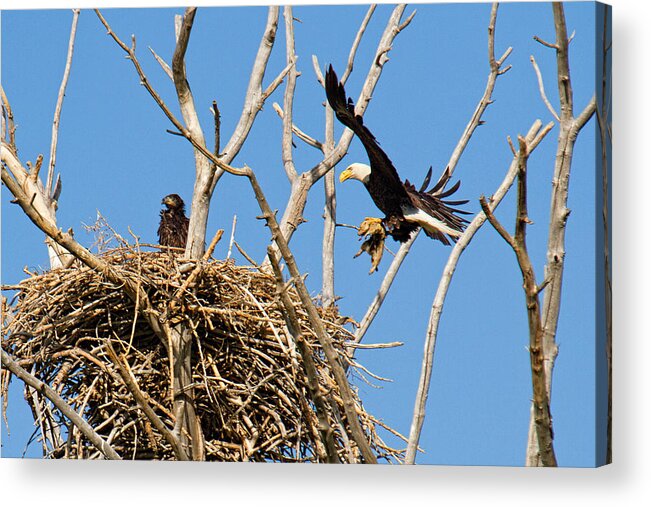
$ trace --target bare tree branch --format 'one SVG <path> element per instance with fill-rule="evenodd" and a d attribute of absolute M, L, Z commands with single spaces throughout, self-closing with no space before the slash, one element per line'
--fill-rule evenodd
<path fill-rule="evenodd" d="M 539 68 L 533 55 L 531 55 L 530 59 L 538 80 L 539 90 L 543 101 L 552 115 L 556 120 L 558 122 L 560 122 L 560 118 L 550 102 L 547 97 L 545 92 L 543 80 L 541 72 Z"/>
<path fill-rule="evenodd" d="M 342 75 L 341 82 L 345 84 L 353 70 L 356 53 L 364 33 L 376 8 L 376 4 L 371 4 L 359 28 L 350 50 L 345 70 Z M 320 82 L 323 84 L 323 77 L 321 76 Z M 318 65 L 317 67 L 320 75 L 320 68 Z"/>
<path fill-rule="evenodd" d="M 12 178 L 12 177 L 25 194 L 30 196 L 28 204 L 34 208 L 38 215 L 51 222 L 56 226 L 56 207 L 53 201 L 49 199 L 45 192 L 41 181 L 38 177 L 38 168 L 40 168 L 40 163 L 37 159 L 37 164 L 30 170 L 26 169 L 21 163 L 15 155 L 14 150 L 6 143 L 2 141 L 1 156 L 2 162 L 11 174 L 11 177 L 7 172 L 7 177 Z M 64 267 L 68 267 L 74 259 L 68 250 L 46 238 L 51 268 Z M 39 160 L 42 161 L 42 156 L 39 156 Z M 3 175 L 5 174 L 3 167 Z"/>
<path fill-rule="evenodd" d="M 12 109 L 3 87 L 0 85 L 0 91 L 2 102 L 2 106 L 3 114 L 2 119 L 3 131 L 1 140 L 8 143 L 16 156 L 17 156 L 17 151 L 15 137 L 16 128 Z"/>
<path fill-rule="evenodd" d="M 7 116 L 9 142 L 7 144 L 3 138 L 2 159 L 24 191 L 31 196 L 32 202 L 41 215 L 56 223 L 56 215 L 57 203 L 61 190 L 61 181 L 58 176 L 53 186 L 59 126 L 63 102 L 71 67 L 79 13 L 79 9 L 73 9 L 73 15 L 65 67 L 56 105 L 52 129 L 49 164 L 45 188 L 39 177 L 39 173 L 43 159 L 42 154 L 38 157 L 36 164 L 27 171 L 18 160 L 15 142 L 15 128 L 12 111 L 3 89 L 2 92 L 2 104 Z M 59 245 L 46 238 L 51 269 L 59 267 L 68 267 L 75 258 Z"/>
<path fill-rule="evenodd" d="M 178 33 L 176 45 L 172 60 L 173 79 L 180 108 L 187 130 L 196 142 L 205 147 L 205 140 L 187 78 L 185 64 L 185 56 L 197 8 L 189 7 L 182 18 L 178 24 Z M 194 153 L 196 173 L 191 209 L 187 243 L 185 253 L 188 258 L 200 258 L 203 253 L 206 240 L 206 231 L 210 200 L 212 193 L 210 189 L 215 168 L 196 148 Z"/>
<path fill-rule="evenodd" d="M 329 171 L 324 177 L 324 195 L 325 199 L 324 214 L 324 223 L 322 247 L 322 296 L 324 308 L 334 305 L 336 300 L 335 283 L 335 271 L 334 252 L 336 229 L 336 213 L 337 203 L 336 196 L 335 175 L 335 171 Z M 327 156 L 334 148 L 334 113 L 328 103 L 325 109 L 326 120 L 325 125 L 325 139 L 324 154 Z"/>
<path fill-rule="evenodd" d="M 491 11 L 488 32 L 488 47 L 489 73 L 484 93 L 476 107 L 456 147 L 452 154 L 448 163 L 448 168 L 452 174 L 472 135 L 478 126 L 482 124 L 481 118 L 486 109 L 492 102 L 492 95 L 495 85 L 498 76 L 509 70 L 510 66 L 503 68 L 501 67 L 512 51 L 511 46 L 507 49 L 499 60 L 495 59 L 494 49 L 495 27 L 498 8 L 498 3 L 493 3 Z"/>
<path fill-rule="evenodd" d="M 292 9 L 290 6 L 284 6 L 284 12 L 286 43 L 286 60 L 289 70 L 285 84 L 283 125 L 282 146 L 282 158 L 285 171 L 290 182 L 294 182 L 297 177 L 297 174 L 293 159 L 293 105 L 297 76 L 298 75 L 295 64 L 297 57 L 295 51 L 294 31 Z"/>
<path fill-rule="evenodd" d="M 78 21 L 80 9 L 73 9 L 73 17 L 69 40 L 68 50 L 64 72 L 56 104 L 52 130 L 49 162 L 45 193 L 51 199 L 54 179 L 54 171 L 56 163 L 56 153 L 57 147 L 59 126 L 63 102 L 71 67 Z"/>
<path fill-rule="evenodd" d="M 230 164 L 240 150 L 249 133 L 257 114 L 261 110 L 265 97 L 263 96 L 262 83 L 268 62 L 275 40 L 279 15 L 279 6 L 269 6 L 266 24 L 253 65 L 250 78 L 245 97 L 245 101 L 239 121 L 230 139 L 223 150 L 223 160 L 226 164 Z M 223 168 L 216 170 L 212 185 L 213 189 L 223 172 Z M 276 87 L 281 83 L 277 79 L 274 83 Z M 264 91 L 267 96 L 272 90 Z"/>
<path fill-rule="evenodd" d="M 324 150 L 322 143 L 306 133 L 294 124 L 292 124 L 292 132 L 300 139 L 310 146 L 315 148 L 320 151 Z M 284 120 L 284 113 L 281 107 L 277 103 L 273 103 L 272 106 L 280 118 Z"/>
<path fill-rule="evenodd" d="M 166 62 L 155 52 L 153 48 L 149 47 L 149 49 L 152 54 L 163 70 L 169 78 L 173 81 L 174 79 L 172 70 Z"/>
<path fill-rule="evenodd" d="M 86 421 L 61 398 L 58 393 L 37 378 L 30 374 L 20 366 L 2 349 L 1 354 L 2 365 L 24 382 L 24 383 L 50 400 L 57 409 L 76 427 L 81 431 L 84 435 L 107 459 L 120 460 L 122 459 L 112 447 L 99 435 L 95 431 Z"/>

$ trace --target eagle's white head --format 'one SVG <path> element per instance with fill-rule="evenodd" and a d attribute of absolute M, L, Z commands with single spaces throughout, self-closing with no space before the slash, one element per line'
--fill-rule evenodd
<path fill-rule="evenodd" d="M 348 179 L 355 179 L 360 181 L 366 184 L 368 181 L 371 173 L 371 169 L 369 165 L 364 164 L 360 163 L 354 163 L 349 166 L 340 174 L 339 179 L 340 182 L 343 182 Z"/>

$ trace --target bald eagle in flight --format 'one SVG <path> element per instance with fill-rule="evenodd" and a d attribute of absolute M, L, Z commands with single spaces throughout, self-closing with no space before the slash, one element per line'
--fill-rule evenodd
<path fill-rule="evenodd" d="M 175 194 L 170 194 L 163 198 L 162 203 L 167 208 L 160 211 L 160 224 L 158 230 L 159 244 L 165 246 L 185 248 L 187 239 L 189 221 L 185 214 L 185 204 L 179 195 Z"/>
<path fill-rule="evenodd" d="M 439 180 L 430 190 L 426 190 L 430 181 L 432 169 L 430 168 L 423 184 L 418 190 L 407 180 L 403 183 L 389 158 L 381 148 L 373 135 L 363 123 L 362 117 L 355 114 L 353 100 L 347 97 L 344 87 L 340 82 L 331 64 L 326 72 L 325 85 L 327 100 L 341 123 L 352 130 L 361 141 L 368 155 L 370 166 L 362 163 L 353 163 L 340 174 L 339 181 L 343 182 L 349 179 L 356 179 L 364 184 L 376 206 L 386 215 L 382 222 L 395 241 L 405 242 L 420 225 L 428 236 L 449 246 L 448 236 L 454 243 L 462 233 L 468 221 L 454 213 L 466 214 L 470 213 L 451 207 L 466 204 L 468 200 L 458 201 L 442 200 L 456 192 L 460 185 L 460 181 L 449 189 L 444 191 L 451 175 L 448 167 Z"/>

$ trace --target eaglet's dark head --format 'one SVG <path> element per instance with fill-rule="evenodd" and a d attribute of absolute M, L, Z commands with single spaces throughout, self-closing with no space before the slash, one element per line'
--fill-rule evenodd
<path fill-rule="evenodd" d="M 177 194 L 169 194 L 163 198 L 161 204 L 164 204 L 169 209 L 185 210 L 185 206 L 184 202 L 181 197 Z"/>

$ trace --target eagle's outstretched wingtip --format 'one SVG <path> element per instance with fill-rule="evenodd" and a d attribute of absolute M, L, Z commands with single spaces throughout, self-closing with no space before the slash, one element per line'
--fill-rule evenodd
<path fill-rule="evenodd" d="M 336 113 L 338 110 L 346 107 L 346 99 L 344 87 L 339 81 L 339 79 L 331 64 L 329 64 L 325 77 L 325 87 L 327 100 Z"/>

